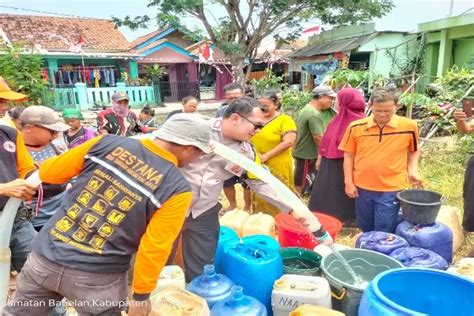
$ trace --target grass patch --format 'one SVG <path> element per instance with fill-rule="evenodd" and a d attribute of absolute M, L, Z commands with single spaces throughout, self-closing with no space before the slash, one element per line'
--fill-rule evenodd
<path fill-rule="evenodd" d="M 446 204 L 456 207 L 461 210 L 463 206 L 463 186 L 465 167 L 466 162 L 469 157 L 468 153 L 464 151 L 454 137 L 445 137 L 428 144 L 422 149 L 422 156 L 420 160 L 420 170 L 424 180 L 424 184 L 426 189 L 438 192 L 444 195 L 447 199 Z M 457 215 L 462 216 L 462 214 Z"/>

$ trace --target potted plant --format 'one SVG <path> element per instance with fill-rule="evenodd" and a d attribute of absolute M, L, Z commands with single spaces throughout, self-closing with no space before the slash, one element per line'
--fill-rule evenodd
<path fill-rule="evenodd" d="M 157 64 L 153 64 L 155 65 L 149 66 L 146 68 L 147 74 L 153 81 L 158 81 L 167 74 L 165 68 Z"/>

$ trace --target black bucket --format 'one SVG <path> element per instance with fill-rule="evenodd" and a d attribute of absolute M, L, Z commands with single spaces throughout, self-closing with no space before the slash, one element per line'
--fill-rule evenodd
<path fill-rule="evenodd" d="M 427 225 L 432 224 L 435 222 L 442 203 L 445 201 L 445 197 L 439 193 L 433 191 L 417 189 L 405 190 L 398 193 L 397 198 L 399 199 L 402 212 L 403 219 L 413 224 Z"/>

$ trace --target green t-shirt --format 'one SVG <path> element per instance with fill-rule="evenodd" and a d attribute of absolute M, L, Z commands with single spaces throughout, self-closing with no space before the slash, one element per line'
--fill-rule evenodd
<path fill-rule="evenodd" d="M 305 159 L 317 159 L 319 149 L 314 142 L 312 134 L 318 134 L 322 135 L 330 121 L 336 114 L 335 110 L 331 108 L 324 110 L 316 110 L 310 103 L 301 110 L 297 120 L 297 139 L 293 155 L 295 157 Z"/>

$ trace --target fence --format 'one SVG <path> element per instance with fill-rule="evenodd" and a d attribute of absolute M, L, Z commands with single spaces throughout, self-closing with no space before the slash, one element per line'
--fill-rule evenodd
<path fill-rule="evenodd" d="M 87 88 L 85 84 L 81 83 L 76 83 L 74 88 L 56 88 L 48 93 L 48 100 L 46 103 L 57 110 L 62 110 L 65 108 L 76 107 L 82 110 L 88 110 L 95 106 L 100 107 L 106 105 L 110 105 L 110 101 L 113 94 L 118 91 L 123 91 L 127 93 L 130 98 L 130 106 L 133 108 L 140 108 L 145 104 L 153 105 L 160 102 L 159 93 L 157 94 L 152 86 L 127 86 L 123 83 L 119 82 L 116 87 L 91 88 Z"/>
<path fill-rule="evenodd" d="M 58 88 L 56 89 L 52 89 L 45 92 L 43 99 L 43 104 L 47 106 L 51 107 L 59 111 L 61 111 L 66 108 L 76 108 L 76 103 L 77 96 L 73 88 Z"/>

